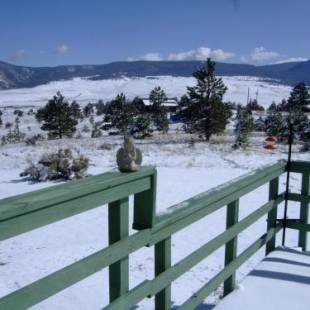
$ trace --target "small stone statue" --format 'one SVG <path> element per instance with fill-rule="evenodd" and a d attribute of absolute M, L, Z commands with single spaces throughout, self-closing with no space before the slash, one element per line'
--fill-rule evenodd
<path fill-rule="evenodd" d="M 118 167 L 121 172 L 131 172 L 138 171 L 142 162 L 142 153 L 140 149 L 136 148 L 135 148 L 133 139 L 125 135 L 124 140 L 124 147 L 120 148 L 117 152 L 117 163 Z"/>

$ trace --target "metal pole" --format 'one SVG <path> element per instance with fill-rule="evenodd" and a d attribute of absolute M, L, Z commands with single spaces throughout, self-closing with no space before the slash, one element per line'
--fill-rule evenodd
<path fill-rule="evenodd" d="M 282 244 L 283 247 L 285 245 L 286 231 L 287 217 L 288 203 L 289 185 L 290 181 L 291 161 L 292 148 L 293 138 L 293 125 L 291 116 L 291 112 L 289 115 L 289 135 L 288 140 L 289 148 L 288 152 L 287 169 L 286 181 L 285 200 L 284 210 L 283 225 Z"/>

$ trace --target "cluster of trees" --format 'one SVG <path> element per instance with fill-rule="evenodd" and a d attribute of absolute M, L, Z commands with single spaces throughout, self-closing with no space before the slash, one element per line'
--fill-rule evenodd
<path fill-rule="evenodd" d="M 247 145 L 250 132 L 254 130 L 264 131 L 269 135 L 277 136 L 281 140 L 286 140 L 288 136 L 291 122 L 295 136 L 304 141 L 310 141 L 310 122 L 306 114 L 309 110 L 310 97 L 307 87 L 304 83 L 300 83 L 294 87 L 288 100 L 283 100 L 280 104 L 272 103 L 266 112 L 266 116 L 254 120 L 252 111 L 263 111 L 264 109 L 255 99 L 248 102 L 246 106 L 237 105 L 223 100 L 227 89 L 222 79 L 215 76 L 215 64 L 211 59 L 207 59 L 206 63 L 192 74 L 196 80 L 195 86 L 187 87 L 187 93 L 180 98 L 177 117 L 182 122 L 185 132 L 197 134 L 208 142 L 212 135 L 223 133 L 230 119 L 234 116 L 235 148 Z M 78 123 L 85 118 L 89 119 L 90 129 L 85 123 L 82 132 L 91 132 L 91 137 L 98 137 L 102 135 L 102 130 L 115 129 L 117 133 L 134 135 L 135 137 L 142 138 L 149 136 L 156 130 L 166 134 L 169 129 L 169 122 L 167 116 L 167 110 L 164 104 L 168 98 L 162 88 L 156 87 L 149 94 L 150 105 L 146 106 L 141 98 L 137 97 L 129 101 L 123 93 L 119 94 L 112 100 L 108 102 L 99 101 L 95 104 L 89 103 L 81 109 L 77 101 L 70 102 L 59 92 L 43 107 L 37 111 L 29 110 L 28 115 L 34 114 L 43 131 L 48 131 L 48 138 L 56 138 L 71 137 L 76 133 Z M 13 115 L 16 115 L 15 126 L 6 124 L 6 128 L 10 131 L 5 140 L 18 139 L 21 135 L 19 128 L 19 118 L 23 116 L 23 111 L 15 110 Z M 2 124 L 2 113 L 0 113 L 0 127 Z M 103 116 L 99 122 L 98 116 Z"/>
<path fill-rule="evenodd" d="M 72 137 L 76 131 L 78 122 L 84 118 L 89 118 L 92 125 L 91 137 L 100 137 L 102 129 L 107 129 L 114 128 L 124 135 L 129 133 L 141 137 L 145 137 L 151 134 L 155 130 L 161 131 L 165 133 L 169 130 L 169 125 L 166 108 L 162 105 L 167 99 L 165 92 L 158 86 L 151 91 L 149 98 L 151 105 L 147 110 L 141 98 L 137 97 L 131 101 L 126 98 L 124 94 L 118 94 L 114 100 L 104 103 L 100 100 L 96 105 L 89 103 L 81 110 L 80 106 L 74 101 L 70 104 L 63 95 L 59 92 L 42 108 L 37 111 L 36 118 L 41 124 L 41 130 L 48 131 L 48 138 L 55 138 Z M 97 115 L 103 115 L 103 120 L 95 123 L 94 119 L 95 108 Z M 84 131 L 88 131 L 88 128 L 84 127 Z"/>
<path fill-rule="evenodd" d="M 310 121 L 307 116 L 306 112 L 309 112 L 310 95 L 306 86 L 304 83 L 300 83 L 293 88 L 293 89 L 288 100 L 284 100 L 279 104 L 272 103 L 267 110 L 267 116 L 264 118 L 260 117 L 256 122 L 256 130 L 265 131 L 269 135 L 275 136 L 280 140 L 284 141 L 288 139 L 290 124 L 292 124 L 292 130 L 294 137 L 306 142 L 310 140 Z"/>

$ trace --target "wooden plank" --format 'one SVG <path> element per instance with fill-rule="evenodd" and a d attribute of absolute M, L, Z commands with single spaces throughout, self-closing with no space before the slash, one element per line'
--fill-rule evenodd
<path fill-rule="evenodd" d="M 129 205 L 129 201 L 128 196 L 118 201 L 110 203 L 108 207 L 109 229 L 109 244 L 111 245 L 119 241 L 128 237 L 129 231 L 129 216 L 128 211 Z M 126 293 L 129 289 L 129 265 L 128 256 L 127 256 L 109 266 L 109 290 L 110 302 L 111 302 Z"/>
<path fill-rule="evenodd" d="M 239 214 L 239 200 L 237 200 L 227 205 L 226 224 L 226 229 L 228 229 L 233 226 L 238 222 Z M 225 266 L 226 266 L 232 261 L 236 258 L 237 252 L 237 242 L 238 238 L 237 236 L 225 244 Z M 233 291 L 235 288 L 236 280 L 236 276 L 234 272 L 224 283 L 224 295 L 226 295 Z"/>
<path fill-rule="evenodd" d="M 86 211 L 111 202 L 128 196 L 135 193 L 149 189 L 151 185 L 149 176 L 145 179 L 140 179 L 101 191 L 93 194 L 89 196 L 81 197 L 75 200 L 71 200 L 60 204 L 42 209 L 9 219 L 4 221 L 0 221 L 0 241 L 34 229 L 66 218 Z"/>
<path fill-rule="evenodd" d="M 271 181 L 270 180 L 269 189 L 269 200 L 275 200 L 278 195 L 279 185 L 279 178 L 276 178 Z M 271 228 L 272 228 L 276 226 L 277 217 L 277 213 L 278 209 L 276 204 L 274 208 L 268 213 L 267 224 L 267 231 Z M 275 249 L 275 241 L 276 243 L 275 237 L 275 235 L 273 239 L 272 237 L 266 245 L 266 255 L 268 254 Z"/>
<path fill-rule="evenodd" d="M 254 223 L 273 208 L 275 202 L 270 201 L 243 219 L 235 225 L 231 227 L 183 259 L 173 266 L 157 276 L 156 278 L 150 281 L 145 281 L 126 294 L 109 305 L 104 309 L 122 309 L 122 305 L 125 305 L 129 308 L 133 306 L 148 295 L 154 295 L 156 294 L 172 282 L 199 263 L 208 256 L 223 245 L 231 240 L 242 231 Z M 157 239 L 156 235 L 151 237 Z M 159 232 L 154 233 L 159 235 Z"/>
<path fill-rule="evenodd" d="M 223 198 L 222 200 L 219 200 L 214 203 L 206 205 L 208 206 L 200 209 L 196 212 L 194 212 L 186 217 L 170 223 L 165 223 L 167 224 L 160 223 L 160 229 L 155 225 L 154 229 L 152 229 L 153 235 L 150 245 L 154 244 L 164 239 L 169 236 L 193 223 L 210 214 L 225 206 L 227 202 L 227 198 Z M 277 205 L 284 201 L 285 193 L 280 193 L 275 202 Z M 230 199 L 229 200 L 231 203 Z"/>
<path fill-rule="evenodd" d="M 134 195 L 134 217 L 133 228 L 139 230 L 147 228 L 153 228 L 155 223 L 156 207 L 157 173 L 155 169 L 151 177 L 151 185 L 149 189 L 145 191 L 138 193 Z"/>
<path fill-rule="evenodd" d="M 310 162 L 308 161 L 293 161 L 291 164 L 291 172 L 298 173 L 310 173 Z"/>
<path fill-rule="evenodd" d="M 205 285 L 200 289 L 193 295 L 182 305 L 177 309 L 182 310 L 192 310 L 201 304 L 203 300 L 219 286 L 224 281 L 229 277 L 246 261 L 262 247 L 275 236 L 277 232 L 281 230 L 283 224 L 277 224 L 277 226 L 271 229 L 265 234 L 252 244 L 245 250 L 233 261 L 214 277 Z"/>
<path fill-rule="evenodd" d="M 304 223 L 299 221 L 301 220 L 296 220 L 288 219 L 287 222 L 287 228 L 299 230 L 305 232 L 310 232 L 310 224 L 308 223 Z M 301 246 L 300 244 L 299 246 Z"/>
<path fill-rule="evenodd" d="M 10 294 L 5 296 L 0 299 L 0 309 L 12 309 L 17 310 L 22 309 L 26 309 L 63 290 L 68 287 L 78 282 L 127 256 L 128 254 L 133 252 L 148 244 L 150 236 L 150 230 L 146 229 L 116 243 L 87 257 L 64 268 L 36 281 Z"/>
<path fill-rule="evenodd" d="M 86 178 L 82 180 L 74 180 L 58 185 L 32 192 L 12 197 L 5 198 L 0 200 L 0 220 L 2 220 L 17 216 L 40 209 L 60 204 L 72 200 L 76 200 L 82 197 L 94 194 L 100 191 L 106 190 L 115 187 L 141 179 L 146 178 L 154 174 L 155 168 L 153 167 L 143 167 L 137 172 L 129 173 L 109 172 L 99 175 Z"/>
<path fill-rule="evenodd" d="M 215 203 L 221 201 L 222 206 L 226 205 L 246 194 L 269 181 L 279 176 L 285 172 L 286 164 L 282 161 L 281 161 L 273 165 L 258 169 L 254 172 L 247 175 L 205 192 L 195 196 L 190 199 L 180 203 L 167 209 L 167 212 L 157 217 L 156 222 L 156 228 L 161 230 L 161 227 L 187 217 L 200 210 L 206 208 L 210 205 Z"/>
<path fill-rule="evenodd" d="M 301 223 L 306 224 L 310 223 L 309 222 L 309 214 L 310 192 L 310 173 L 303 173 L 302 176 L 301 195 L 300 208 L 300 219 Z M 299 232 L 298 246 L 302 247 L 303 252 L 304 250 L 305 252 L 308 248 L 308 234 L 307 230 L 303 229 L 302 228 Z M 303 197 L 305 197 L 308 199 L 303 199 Z"/>
<path fill-rule="evenodd" d="M 164 272 L 171 267 L 171 237 L 170 237 L 156 244 L 154 248 L 155 252 L 155 277 L 159 275 Z M 162 290 L 156 294 L 155 299 L 155 310 L 166 310 L 171 309 L 171 285 L 169 284 Z"/>
<path fill-rule="evenodd" d="M 304 195 L 296 193 L 288 193 L 288 200 L 292 201 L 301 202 L 306 203 L 304 204 L 310 203 L 310 196 L 308 195 Z"/>

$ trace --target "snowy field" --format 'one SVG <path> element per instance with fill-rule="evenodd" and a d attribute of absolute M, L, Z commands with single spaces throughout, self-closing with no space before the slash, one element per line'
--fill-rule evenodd
<path fill-rule="evenodd" d="M 138 147 L 142 150 L 144 158 L 143 165 L 155 165 L 158 170 L 157 201 L 157 212 L 164 212 L 168 207 L 216 186 L 252 171 L 257 168 L 287 158 L 287 147 L 281 144 L 278 150 L 270 152 L 263 149 L 264 135 L 256 133 L 251 137 L 251 146 L 245 150 L 231 151 L 234 140 L 231 123 L 224 135 L 213 137 L 209 143 L 201 142 L 190 145 L 191 137 L 174 127 L 167 135 L 156 135 L 151 139 L 137 142 Z M 93 210 L 1 242 L 0 253 L 0 297 L 5 295 L 107 246 L 107 207 L 103 206 Z M 0 91 L 0 107 L 12 107 L 3 109 L 2 122 L 15 122 L 14 107 L 20 107 L 24 112 L 24 116 L 20 118 L 20 129 L 28 138 L 39 131 L 39 124 L 35 122 L 34 115 L 27 115 L 29 108 L 41 106 L 59 90 L 71 100 L 75 99 L 81 104 L 95 101 L 112 99 L 118 93 L 123 92 L 131 98 L 137 95 L 141 97 L 147 96 L 152 88 L 159 85 L 166 91 L 168 96 L 182 96 L 186 91 L 186 86 L 195 84 L 193 78 L 159 77 L 155 78 L 118 79 L 114 80 L 92 81 L 77 78 L 71 81 L 55 82 L 30 89 L 23 89 Z M 41 141 L 35 146 L 27 146 L 23 143 L 0 146 L 0 198 L 11 196 L 58 184 L 53 182 L 41 183 L 31 183 L 18 176 L 32 161 L 37 161 L 43 153 L 50 152 L 69 147 L 91 159 L 89 173 L 93 175 L 116 169 L 115 153 L 122 142 L 120 137 L 107 135 L 93 139 L 89 138 L 90 133 L 80 132 L 85 124 L 91 127 L 87 118 L 78 127 L 79 139 L 47 140 Z M 100 309 L 108 303 L 108 291 L 107 270 L 103 270 L 39 304 L 33 309 Z M 172 239 L 172 261 L 176 263 L 225 229 L 225 207 L 174 235 Z M 223 77 L 229 89 L 225 99 L 242 103 L 246 102 L 248 87 L 252 98 L 258 90 L 259 103 L 266 107 L 273 101 L 278 102 L 289 95 L 291 88 L 248 77 Z M 223 249 L 221 248 L 172 284 L 172 298 L 175 309 L 203 285 L 222 268 L 224 260 Z M 154 271 L 153 247 L 141 249 L 130 256 L 130 287 L 132 288 L 146 279 L 152 279 Z M 268 200 L 268 186 L 266 185 L 240 199 L 240 218 L 244 217 Z M 266 231 L 266 218 L 263 218 L 239 236 L 239 253 Z M 263 257 L 263 249 L 247 262 L 238 272 L 238 280 L 242 279 Z M 218 301 L 222 293 L 222 288 L 218 288 L 199 309 L 211 309 Z M 297 144 L 294 148 L 293 159 L 310 160 L 309 154 L 299 153 Z M 137 309 L 153 309 L 153 299 L 146 299 L 139 304 Z M 300 177 L 293 174 L 291 187 L 294 192 L 300 190 Z M 296 246 L 296 233 L 289 232 L 287 245 Z M 295 218 L 299 213 L 299 207 L 291 203 L 289 215 Z M 6 134 L 8 130 L 3 125 L 0 129 L 0 136 Z M 283 191 L 285 178 L 281 178 L 281 187 Z M 94 117 L 98 121 L 101 117 Z"/>
<path fill-rule="evenodd" d="M 157 165 L 158 175 L 157 212 L 164 212 L 166 208 L 199 193 L 249 172 L 258 167 L 287 157 L 285 146 L 281 146 L 274 154 L 262 149 L 263 137 L 252 137 L 252 147 L 245 151 L 231 151 L 233 137 L 228 135 L 216 137 L 209 143 L 196 143 L 191 147 L 184 136 L 171 133 L 163 138 L 159 136 L 149 140 L 138 142 L 138 146 L 142 149 L 144 156 L 144 165 Z M 96 209 L 7 240 L 1 243 L 0 258 L 0 297 L 107 246 L 107 208 L 104 206 Z M 95 139 L 84 138 L 79 140 L 71 139 L 59 141 L 41 141 L 37 146 L 9 145 L 0 147 L 0 197 L 2 198 L 56 184 L 51 182 L 38 184 L 33 184 L 21 179 L 18 174 L 26 167 L 29 160 L 37 160 L 43 152 L 48 152 L 63 147 L 72 147 L 90 158 L 91 162 L 90 174 L 96 174 L 116 169 L 115 154 L 121 142 L 120 138 L 107 136 Z M 43 302 L 33 309 L 101 309 L 108 301 L 108 293 L 107 270 L 103 270 Z M 225 229 L 225 207 L 174 235 L 172 239 L 172 261 L 176 263 Z M 172 284 L 172 299 L 176 308 L 218 272 L 223 265 L 224 256 L 221 248 Z M 132 288 L 144 280 L 152 278 L 154 261 L 153 248 L 144 248 L 130 255 L 130 287 Z M 244 217 L 267 201 L 268 191 L 267 186 L 262 186 L 252 193 L 241 198 L 240 218 Z M 243 250 L 260 235 L 264 233 L 266 228 L 266 217 L 262 219 L 239 236 L 239 252 Z M 238 281 L 258 263 L 264 254 L 263 249 L 245 264 L 238 272 Z M 219 299 L 223 289 L 219 289 L 207 299 L 200 309 L 210 309 Z M 153 309 L 153 299 L 146 299 L 139 304 L 137 309 Z M 292 191 L 298 191 L 300 182 L 298 175 L 292 175 Z M 294 148 L 293 159 L 309 159 L 309 154 L 301 154 Z M 296 234 L 289 232 L 287 245 L 296 246 Z M 298 206 L 291 204 L 289 216 L 295 216 L 299 214 Z M 103 143 L 112 145 L 112 150 L 102 150 Z M 280 186 L 284 189 L 284 175 Z"/>
<path fill-rule="evenodd" d="M 119 93 L 123 92 L 128 98 L 132 98 L 136 96 L 144 97 L 148 97 L 151 90 L 157 86 L 161 86 L 165 91 L 168 97 L 180 97 L 186 93 L 186 87 L 195 85 L 195 79 L 190 77 L 182 77 L 160 76 L 159 77 L 125 78 L 94 81 L 80 78 L 75 78 L 71 80 L 54 82 L 32 88 L 5 90 L 0 91 L 0 107 L 9 106 L 40 106 L 46 103 L 57 91 L 61 91 L 65 97 L 71 100 L 76 100 L 81 104 L 86 104 L 89 102 L 95 102 L 100 99 L 104 100 L 111 100 Z M 279 103 L 283 98 L 287 98 L 291 90 L 291 87 L 278 84 L 271 80 L 264 80 L 254 77 L 242 77 L 223 77 L 223 80 L 228 89 L 224 99 L 235 102 L 245 104 L 247 100 L 248 89 L 249 89 L 251 98 L 255 98 L 257 92 L 259 103 L 267 108 L 273 101 Z"/>

